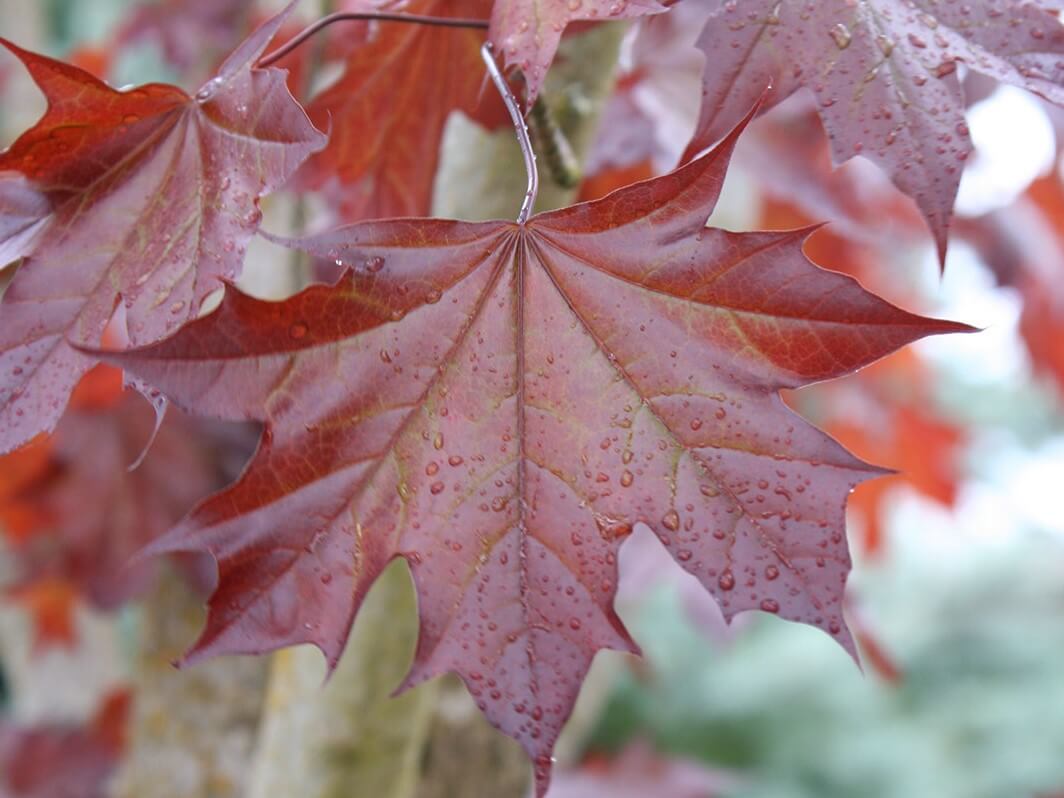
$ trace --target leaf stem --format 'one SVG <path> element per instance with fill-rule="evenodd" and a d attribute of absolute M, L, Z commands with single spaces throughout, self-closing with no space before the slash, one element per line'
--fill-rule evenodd
<path fill-rule="evenodd" d="M 432 26 L 486 30 L 489 26 L 488 20 L 438 17 L 397 12 L 338 12 L 319 19 L 283 45 L 259 60 L 257 67 L 264 68 L 273 64 L 297 48 L 308 39 L 323 29 L 335 23 L 345 21 L 384 21 L 410 23 Z"/>
<path fill-rule="evenodd" d="M 529 219 L 538 193 L 539 179 L 536 158 L 531 142 L 528 128 L 516 98 L 502 74 L 495 59 L 493 48 L 490 42 L 486 42 L 480 50 L 489 74 L 497 88 L 511 116 L 521 150 L 528 178 L 528 185 L 525 197 L 516 221 L 522 225 Z"/>

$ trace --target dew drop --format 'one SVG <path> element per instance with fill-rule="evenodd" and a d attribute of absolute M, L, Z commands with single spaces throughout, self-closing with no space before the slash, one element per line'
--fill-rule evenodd
<path fill-rule="evenodd" d="M 837 23 L 829 31 L 832 38 L 839 49 L 844 49 L 848 47 L 852 39 L 852 35 L 848 28 L 843 23 Z"/>
<path fill-rule="evenodd" d="M 677 531 L 680 526 L 680 520 L 679 515 L 675 509 L 671 509 L 662 517 L 661 522 L 665 528 L 671 531 Z"/>

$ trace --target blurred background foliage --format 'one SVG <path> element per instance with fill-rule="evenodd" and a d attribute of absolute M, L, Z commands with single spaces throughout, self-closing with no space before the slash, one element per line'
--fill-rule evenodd
<path fill-rule="evenodd" d="M 962 188 L 962 206 L 945 274 L 941 281 L 926 233 L 857 245 L 845 237 L 846 213 L 809 243 L 814 260 L 851 272 L 894 302 L 985 327 L 981 334 L 930 340 L 866 372 L 790 397 L 795 406 L 862 456 L 904 472 L 858 489 L 850 529 L 857 562 L 850 590 L 850 616 L 862 648 L 864 672 L 820 632 L 758 614 L 725 628 L 715 609 L 644 535 L 627 552 L 622 614 L 646 653 L 643 662 L 604 655 L 578 714 L 583 716 L 555 796 L 619 795 L 643 778 L 656 795 L 780 798 L 1042 798 L 1064 794 L 1064 418 L 1064 227 L 1060 152 L 1061 112 L 1020 91 L 986 86 L 969 120 L 979 149 Z M 11 600 L 0 613 L 0 698 L 12 724 L 69 724 L 95 717 L 101 698 L 127 681 L 137 607 L 110 614 L 78 607 L 76 642 L 29 654 L 34 606 Z M 196 42 L 186 69 L 166 53 L 158 35 L 135 38 L 116 50 L 111 42 L 143 4 L 133 0 L 0 0 L 0 32 L 25 46 L 103 68 L 114 85 L 162 80 L 194 88 L 204 69 L 241 35 L 251 15 L 215 41 Z M 738 155 L 717 215 L 730 227 L 790 226 L 810 220 L 809 184 L 797 180 L 782 188 L 765 171 L 784 172 L 780 160 L 764 159 L 773 121 L 801 119 L 806 110 L 780 108 L 753 128 L 748 156 Z M 11 57 L 0 56 L 0 144 L 6 145 L 42 111 L 42 102 Z M 680 149 L 696 107 L 657 117 L 656 139 Z M 820 180 L 871 180 L 860 164 Z M 1037 278 L 1017 278 L 1014 264 L 1038 261 Z M 1005 246 L 987 232 L 1003 230 L 1020 239 Z M 317 4 L 304 0 L 299 13 L 312 17 Z M 0 751 L 23 751 L 0 735 Z M 814 146 L 823 148 L 823 131 L 813 130 Z M 263 14 L 279 3 L 258 3 Z"/>

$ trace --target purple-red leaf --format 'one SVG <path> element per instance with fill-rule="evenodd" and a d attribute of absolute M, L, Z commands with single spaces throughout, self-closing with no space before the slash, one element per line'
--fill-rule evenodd
<path fill-rule="evenodd" d="M 547 71 L 553 60 L 565 28 L 571 22 L 581 20 L 601 20 L 633 18 L 665 11 L 665 4 L 658 0 L 495 0 L 492 12 L 489 39 L 502 56 L 504 65 L 520 69 L 526 81 L 526 100 L 528 108 L 532 106 L 542 87 Z"/>
<path fill-rule="evenodd" d="M 491 127 L 510 120 L 495 90 L 488 84 L 479 50 L 484 40 L 483 31 L 384 22 L 370 41 L 355 43 L 346 57 L 342 76 L 308 105 L 308 114 L 322 128 L 333 126 L 328 146 L 309 161 L 300 174 L 309 186 L 323 191 L 345 220 L 429 214 L 445 124 L 455 110 Z M 404 13 L 486 20 L 492 0 L 410 0 L 396 7 Z"/>
<path fill-rule="evenodd" d="M 37 190 L 21 175 L 15 172 L 0 173 L 0 267 L 19 259 L 31 249 L 38 233 L 46 226 L 51 210 L 47 197 Z"/>
<path fill-rule="evenodd" d="M 940 259 L 944 259 L 951 215 L 963 165 L 973 146 L 964 119 L 964 101 L 956 69 L 959 65 L 1031 90 L 1056 103 L 1064 103 L 1064 28 L 1057 13 L 1061 4 L 1047 0 L 981 0 L 969 3 L 939 3 L 932 0 L 824 0 L 814 3 L 803 0 L 705 0 L 714 10 L 697 44 L 707 55 L 699 126 L 686 154 L 688 158 L 726 135 L 770 83 L 774 104 L 803 86 L 814 91 L 837 164 L 861 154 L 879 165 L 900 189 L 915 200 L 934 235 Z"/>
<path fill-rule="evenodd" d="M 19 172 L 27 183 L 3 179 L 0 188 L 0 253 L 27 255 L 0 304 L 0 452 L 8 451 L 54 426 L 75 383 L 94 361 L 68 346 L 68 340 L 95 346 L 119 299 L 125 303 L 131 341 L 143 343 L 158 339 L 197 314 L 201 301 L 225 279 L 240 272 L 246 243 L 259 227 L 258 198 L 280 186 L 308 155 L 323 145 L 323 139 L 288 92 L 280 69 L 255 70 L 254 63 L 283 21 L 284 13 L 264 25 L 231 55 L 214 78 L 193 98 L 175 86 L 152 84 L 118 92 L 83 70 L 2 42 L 22 61 L 50 103 L 44 117 L 0 155 L 0 173 Z M 27 249 L 24 240 L 42 214 L 41 199 L 48 201 L 53 219 Z"/>
<path fill-rule="evenodd" d="M 239 483 L 201 505 L 154 549 L 208 551 L 218 560 L 219 578 L 207 626 L 192 655 L 259 651 L 312 642 L 335 664 L 364 593 L 389 561 L 402 556 L 411 567 L 419 598 L 420 638 L 408 685 L 445 671 L 458 671 L 491 721 L 522 744 L 535 761 L 539 795 L 549 783 L 550 753 L 596 650 L 635 650 L 614 610 L 618 549 L 638 522 L 648 523 L 677 562 L 712 592 L 728 617 L 757 608 L 818 626 L 853 651 L 840 606 L 849 566 L 843 519 L 846 496 L 855 484 L 878 473 L 787 409 L 776 392 L 849 372 L 921 336 L 969 328 L 911 315 L 871 295 L 848 277 L 816 268 L 801 253 L 805 231 L 739 234 L 707 228 L 735 139 L 669 175 L 622 189 L 601 200 L 534 217 L 526 224 L 409 219 L 366 222 L 296 242 L 299 247 L 350 267 L 336 285 L 313 287 L 282 303 L 267 303 L 229 289 L 220 308 L 162 342 L 111 357 L 185 407 L 229 419 L 259 419 L 267 425 L 259 450 Z"/>

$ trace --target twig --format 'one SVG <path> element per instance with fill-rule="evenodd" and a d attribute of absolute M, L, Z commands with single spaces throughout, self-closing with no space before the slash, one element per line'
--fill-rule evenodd
<path fill-rule="evenodd" d="M 486 30 L 490 24 L 486 20 L 459 18 L 445 18 L 396 12 L 338 12 L 319 19 L 283 45 L 260 59 L 257 65 L 261 69 L 270 66 L 297 48 L 310 37 L 325 28 L 335 23 L 345 21 L 385 21 L 418 24 L 441 27 L 476 29 Z"/>
<path fill-rule="evenodd" d="M 489 74 L 496 86 L 511 116 L 520 146 L 528 178 L 528 188 L 517 219 L 518 224 L 525 224 L 531 215 L 538 191 L 539 180 L 535 154 L 532 146 L 528 129 L 515 96 L 500 71 L 494 56 L 493 48 L 490 42 L 486 42 L 480 50 Z"/>

